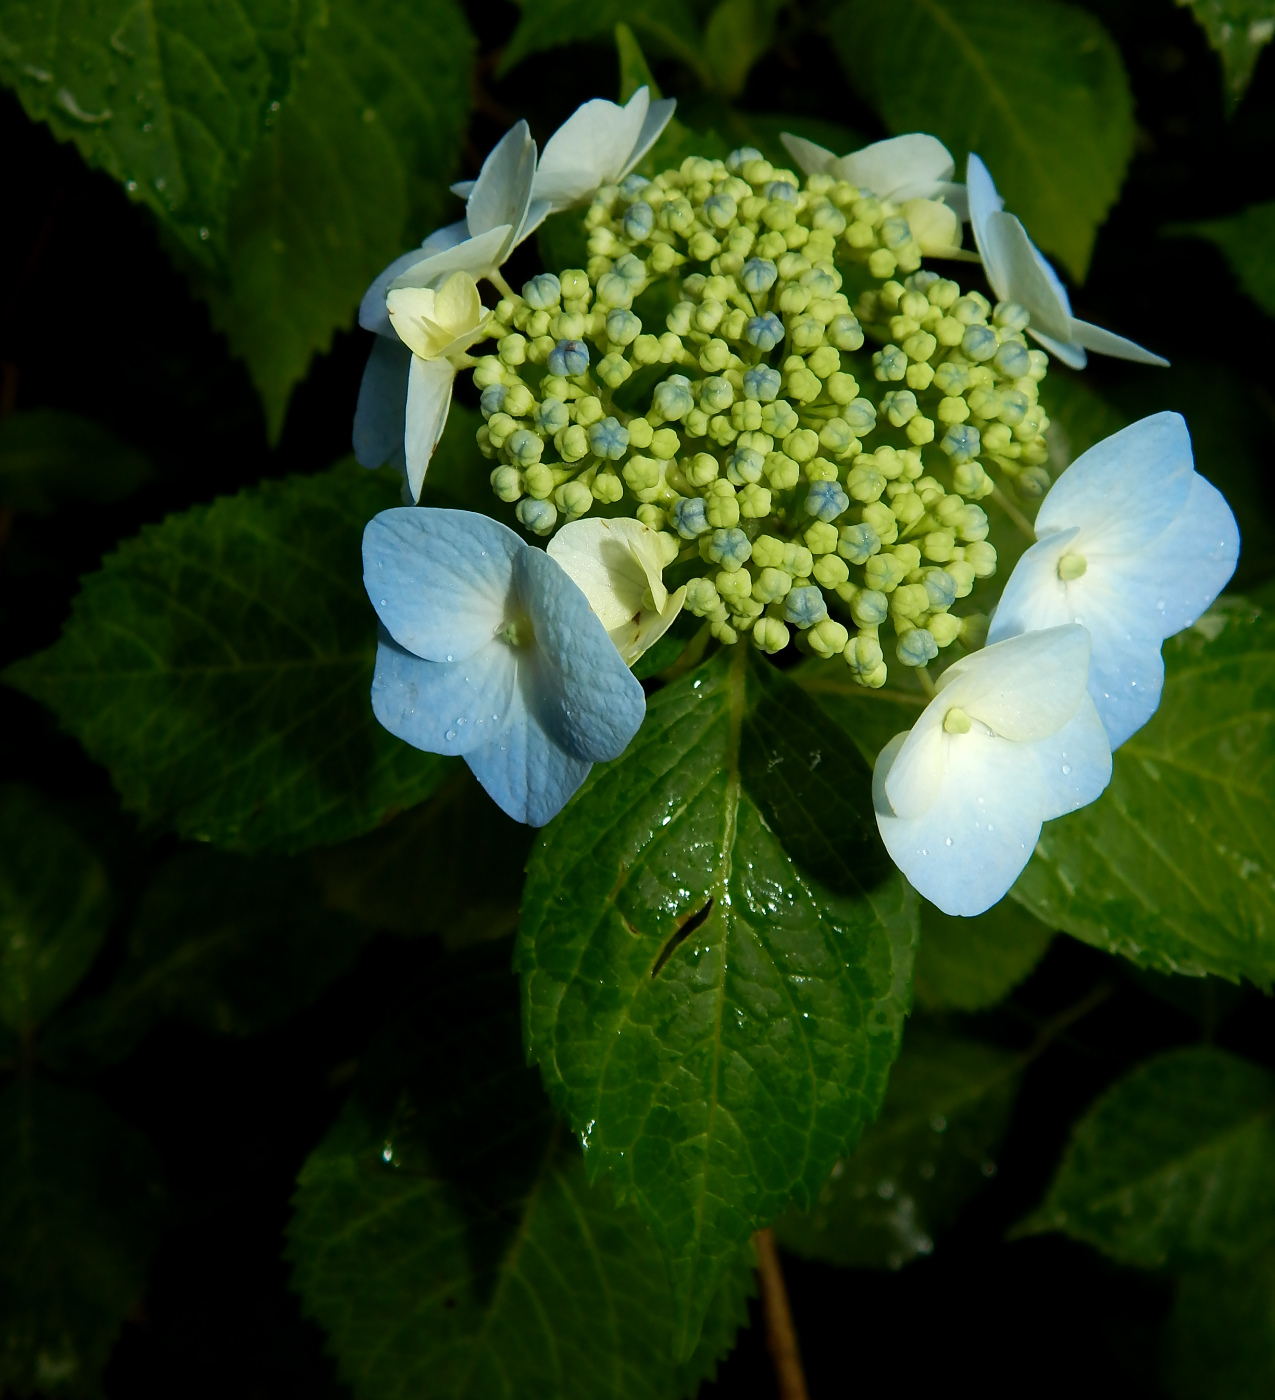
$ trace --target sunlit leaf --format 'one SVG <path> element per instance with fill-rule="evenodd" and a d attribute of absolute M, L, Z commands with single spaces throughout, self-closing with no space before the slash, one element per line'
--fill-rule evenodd
<path fill-rule="evenodd" d="M 1041 247 L 1057 256 L 1076 281 L 1085 278 L 1097 230 L 1118 196 L 1134 146 L 1133 100 L 1119 51 L 1099 21 L 1079 7 L 1044 0 L 851 0 L 832 15 L 833 35 L 839 56 L 859 90 L 874 103 L 893 132 L 928 131 L 942 139 L 956 157 L 960 179 L 970 150 L 983 157 L 1008 205 Z"/>
<path fill-rule="evenodd" d="M 1275 36 L 1275 4 L 1270 0 L 1176 0 L 1177 4 L 1190 8 L 1206 34 L 1210 44 L 1219 55 L 1223 70 L 1228 107 L 1234 109 L 1247 90 L 1262 50 Z"/>
<path fill-rule="evenodd" d="M 0 422 L 0 504 L 32 514 L 50 514 L 65 504 L 110 502 L 130 495 L 153 474 L 150 462 L 99 425 L 77 415 L 44 410 L 17 413 Z"/>
<path fill-rule="evenodd" d="M 1121 1262 L 1146 1267 L 1245 1258 L 1275 1240 L 1275 1078 L 1267 1070 L 1210 1046 L 1168 1053 L 1132 1072 L 1109 1089 L 1079 1122 L 1044 1203 L 1019 1229 L 1023 1233 L 1057 1229 L 1099 1248 Z"/>
<path fill-rule="evenodd" d="M 871 813 L 868 767 L 831 722 L 778 671 L 743 648 L 721 654 L 653 696 L 644 725 L 621 761 L 596 767 L 581 794 L 543 835 L 530 864 L 518 949 L 530 1054 L 540 1065 L 551 1096 L 583 1135 L 591 1176 L 608 1170 L 623 1197 L 636 1201 L 671 1263 L 681 1351 L 689 1350 L 719 1279 L 752 1232 L 795 1200 L 807 1206 L 878 1109 L 906 1009 L 917 905 L 881 848 Z"/>
<path fill-rule="evenodd" d="M 1264 988 L 1275 979 L 1275 805 L 1271 799 L 1275 784 L 1275 628 L 1267 614 L 1240 599 L 1217 605 L 1194 626 L 1165 644 L 1167 678 L 1160 708 L 1151 721 L 1116 752 L 1111 786 L 1095 804 L 1044 825 L 1036 853 L 1011 893 L 1045 923 L 1158 970 L 1248 978 Z"/>
<path fill-rule="evenodd" d="M 868 1128 L 853 1155 L 837 1163 L 809 1213 L 789 1212 L 774 1227 L 782 1246 L 800 1255 L 844 1266 L 896 1268 L 933 1251 L 935 1232 L 950 1222 L 977 1188 L 995 1172 L 994 1156 L 1005 1133 L 1022 1072 L 1019 1058 L 1007 1050 L 910 1026 L 899 1060 L 891 1071 L 887 1096 L 879 1121 Z"/>
<path fill-rule="evenodd" d="M 294 1284 L 307 1311 L 325 1327 L 343 1377 L 359 1400 L 407 1400 L 420 1396 L 512 1400 L 533 1396 L 566 1400 L 668 1400 L 692 1395 L 743 1324 L 752 1274 L 745 1259 L 734 1265 L 713 1303 L 700 1347 L 686 1364 L 673 1359 L 675 1312 L 663 1259 L 637 1211 L 615 1205 L 609 1187 L 588 1185 L 578 1147 L 557 1122 L 520 1049 L 516 985 L 508 973 L 506 947 L 450 959 L 431 980 L 429 991 L 373 1055 L 350 1104 L 302 1169 L 288 1238 Z"/>
<path fill-rule="evenodd" d="M 319 475 L 273 481 L 172 517 L 125 543 L 86 579 L 59 643 L 5 672 L 8 682 L 45 703 L 110 773 L 127 807 L 150 825 L 172 825 L 184 836 L 247 850 L 295 850 L 356 835 L 429 794 L 448 764 L 397 741 L 376 723 L 368 700 L 376 641 L 375 620 L 361 581 L 360 539 L 367 519 L 399 500 L 396 486 L 347 462 Z"/>

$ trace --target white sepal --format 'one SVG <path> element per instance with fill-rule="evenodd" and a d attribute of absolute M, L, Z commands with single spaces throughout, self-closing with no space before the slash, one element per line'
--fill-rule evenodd
<path fill-rule="evenodd" d="M 599 98 L 584 103 L 555 133 L 546 144 L 534 180 L 534 198 L 546 201 L 554 212 L 587 202 L 601 186 L 620 182 L 654 143 L 671 117 L 676 103 L 670 100 L 651 101 L 648 87 L 639 88 L 624 107 Z"/>

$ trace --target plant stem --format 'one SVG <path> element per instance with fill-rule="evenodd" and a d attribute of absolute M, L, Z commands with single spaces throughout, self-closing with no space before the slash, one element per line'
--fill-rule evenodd
<path fill-rule="evenodd" d="M 1033 525 L 998 485 L 992 491 L 992 497 L 1031 542 L 1035 543 L 1037 538 Z"/>
<path fill-rule="evenodd" d="M 810 1400 L 779 1258 L 772 1230 L 768 1227 L 754 1234 L 753 1240 L 758 1262 L 758 1273 L 766 1330 L 767 1345 L 772 1358 L 780 1400 Z"/>

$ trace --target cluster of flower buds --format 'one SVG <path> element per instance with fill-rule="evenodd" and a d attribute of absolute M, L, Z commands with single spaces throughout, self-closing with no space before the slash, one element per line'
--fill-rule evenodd
<path fill-rule="evenodd" d="M 880 628 L 890 623 L 899 662 L 921 667 L 958 639 L 978 646 L 986 620 L 950 611 L 997 567 L 981 500 L 995 490 L 990 465 L 1030 497 L 1047 490 L 1045 417 L 1037 392 L 1048 358 L 1023 339 L 1029 317 L 1014 303 L 997 305 L 920 266 L 923 250 L 900 207 L 822 171 L 800 178 L 744 148 L 722 162 L 693 157 L 649 180 L 635 174 L 598 191 L 586 215 L 588 266 L 535 276 L 495 308 L 496 351 L 475 368 L 485 420 L 478 445 L 493 462 L 492 487 L 528 530 L 544 536 L 591 512 L 633 516 L 658 533 L 666 565 L 682 568 L 688 606 L 727 645 L 747 636 L 764 652 L 779 652 L 792 641 L 823 657 L 843 656 L 857 681 L 880 687 L 888 675 Z M 867 285 L 853 305 L 843 287 L 851 274 Z"/>

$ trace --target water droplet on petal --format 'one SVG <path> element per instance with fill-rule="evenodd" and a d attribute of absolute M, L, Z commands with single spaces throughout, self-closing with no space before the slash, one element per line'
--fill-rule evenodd
<path fill-rule="evenodd" d="M 1061 769 L 1063 776 L 1068 775 L 1071 771 L 1071 767 L 1067 764 L 1063 764 Z"/>
<path fill-rule="evenodd" d="M 449 740 L 455 740 L 457 736 L 457 732 L 453 729 L 448 729 L 445 736 Z"/>
<path fill-rule="evenodd" d="M 453 654 L 447 654 L 445 659 L 449 663 L 453 661 Z"/>

